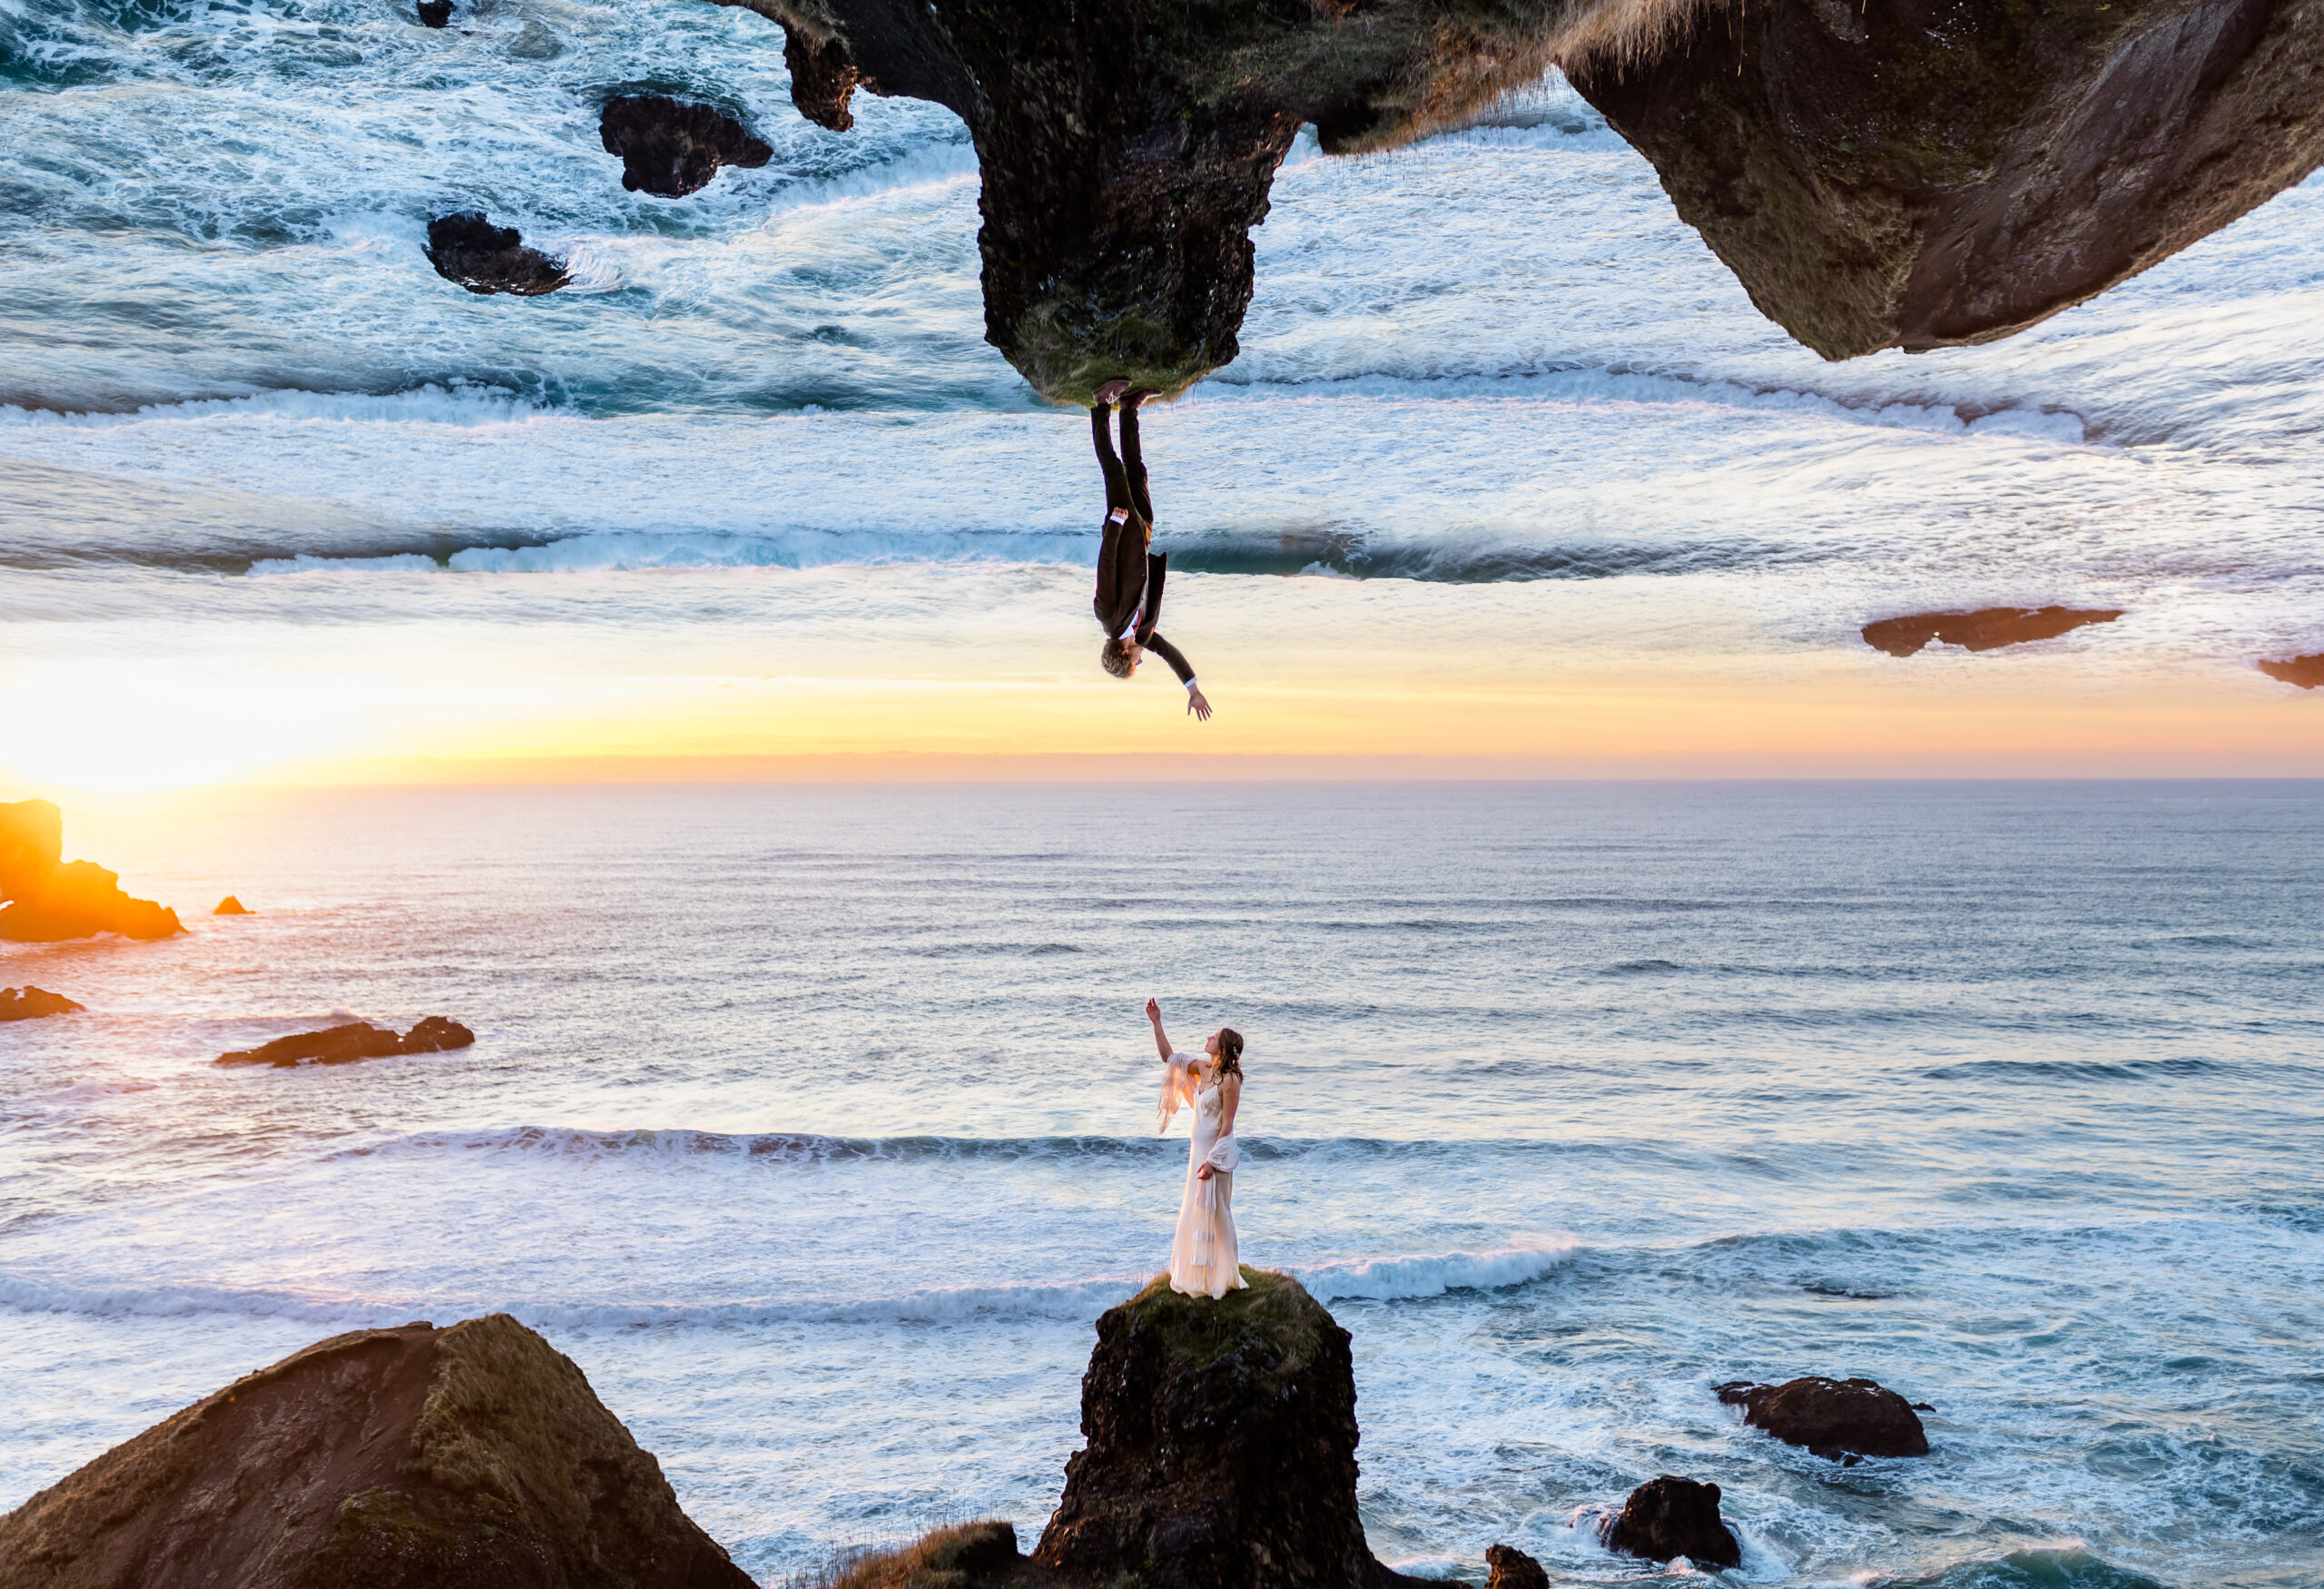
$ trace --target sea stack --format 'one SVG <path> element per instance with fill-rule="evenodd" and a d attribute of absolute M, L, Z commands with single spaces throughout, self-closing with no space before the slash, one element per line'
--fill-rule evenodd
<path fill-rule="evenodd" d="M 119 887 L 118 874 L 89 861 L 62 861 L 63 817 L 59 808 L 47 801 L 30 800 L 0 806 L 0 940 L 28 943 L 61 942 L 110 933 L 134 939 L 159 940 L 184 931 L 174 911 L 150 901 L 132 898 Z"/>
<path fill-rule="evenodd" d="M 255 913 L 243 905 L 237 896 L 230 894 L 223 898 L 214 909 L 212 914 L 218 916 L 242 916 Z"/>
<path fill-rule="evenodd" d="M 671 198 L 687 196 L 711 183 L 723 164 L 749 169 L 764 167 L 772 157 L 772 148 L 734 118 L 711 106 L 683 102 L 662 95 L 636 94 L 617 96 L 605 104 L 599 119 L 602 147 L 624 160 L 623 187 Z"/>
<path fill-rule="evenodd" d="M 95 1589 L 101 1585 L 231 1585 L 235 1589 L 458 1589 L 600 1585 L 641 1589 L 755 1589 L 753 1583 L 681 1509 L 657 1463 L 595 1396 L 580 1368 L 513 1318 L 497 1314 L 438 1330 L 425 1322 L 336 1336 L 248 1376 L 106 1453 L 0 1520 L 0 1553 L 8 1589 Z"/>
<path fill-rule="evenodd" d="M 1630 1495 L 1620 1512 L 1605 1520 L 1600 1537 L 1609 1549 L 1659 1563 L 1684 1557 L 1698 1568 L 1738 1566 L 1742 1559 L 1738 1539 L 1720 1517 L 1720 1486 L 1666 1475 L 1640 1485 Z"/>
<path fill-rule="evenodd" d="M 1358 1432 L 1349 1334 L 1290 1276 L 1244 1268 L 1247 1287 L 1216 1300 L 1178 1296 L 1163 1277 L 1098 1319 L 1098 1343 L 1083 1382 L 1081 1428 L 1088 1445 L 1068 1460 L 1064 1495 L 1033 1555 L 1072 1583 L 1133 1581 L 1149 1589 L 1370 1589 L 1409 1582 L 1379 1564 L 1369 1551 L 1356 1505 Z"/>

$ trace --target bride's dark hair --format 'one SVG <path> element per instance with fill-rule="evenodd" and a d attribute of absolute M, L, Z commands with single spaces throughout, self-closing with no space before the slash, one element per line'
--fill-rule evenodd
<path fill-rule="evenodd" d="M 1232 1029 L 1223 1027 L 1217 1031 L 1218 1048 L 1218 1059 L 1214 1081 L 1227 1075 L 1241 1077 L 1243 1073 L 1240 1060 L 1245 1044 L 1243 1036 Z"/>

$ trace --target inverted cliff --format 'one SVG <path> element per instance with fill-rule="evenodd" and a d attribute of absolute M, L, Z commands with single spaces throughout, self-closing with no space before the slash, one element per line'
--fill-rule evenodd
<path fill-rule="evenodd" d="M 102 1456 L 0 1520 L 0 1563 L 8 1589 L 130 1589 L 130 1585 L 231 1585 L 234 1589 L 753 1589 L 753 1581 L 683 1512 L 658 1466 L 595 1396 L 579 1368 L 512 1318 L 497 1314 L 438 1330 L 425 1324 L 354 1332 L 323 1341 L 238 1381 Z"/>
<path fill-rule="evenodd" d="M 1826 357 L 1988 340 L 2026 326 L 2181 250 L 2324 163 L 2324 0 L 1215 0 L 1100 6 L 1058 0 L 720 0 L 750 6 L 783 25 L 797 108 L 820 124 L 844 131 L 856 89 L 941 102 L 968 123 L 983 169 L 981 250 L 989 339 L 1045 396 L 1081 403 L 1108 378 L 1171 393 L 1233 358 L 1254 283 L 1249 229 L 1265 219 L 1273 175 L 1302 122 L 1334 153 L 1386 148 L 1460 121 L 1555 64 L 1656 167 L 1674 202 L 1772 319 Z"/>

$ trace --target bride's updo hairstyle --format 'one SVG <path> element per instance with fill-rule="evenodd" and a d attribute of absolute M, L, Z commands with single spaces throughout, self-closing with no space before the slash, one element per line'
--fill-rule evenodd
<path fill-rule="evenodd" d="M 1243 1075 L 1240 1059 L 1246 1042 L 1240 1033 L 1229 1028 L 1221 1027 L 1217 1032 L 1218 1047 L 1218 1058 L 1216 1077 L 1220 1078 L 1230 1075 L 1239 1078 Z"/>

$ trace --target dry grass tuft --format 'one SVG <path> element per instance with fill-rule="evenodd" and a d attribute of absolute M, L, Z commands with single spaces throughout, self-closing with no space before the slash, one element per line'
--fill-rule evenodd
<path fill-rule="evenodd" d="M 985 1520 L 938 1527 L 911 1544 L 886 1548 L 873 1547 L 848 1553 L 828 1565 L 788 1579 L 783 1589 L 964 1589 L 977 1584 L 1013 1582 L 1010 1564 L 1029 1568 L 1018 1556 L 1013 1525 L 1004 1521 Z"/>

